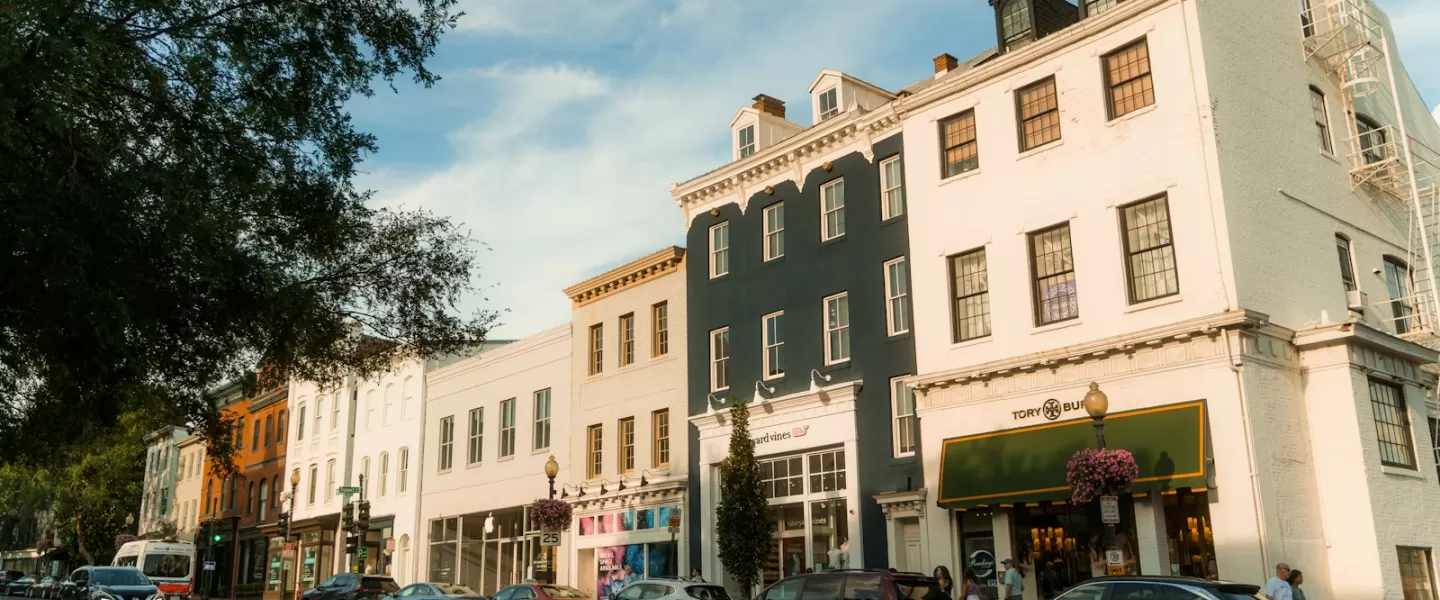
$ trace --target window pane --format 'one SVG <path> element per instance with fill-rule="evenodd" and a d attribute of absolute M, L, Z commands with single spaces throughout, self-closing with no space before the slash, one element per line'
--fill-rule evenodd
<path fill-rule="evenodd" d="M 1399 547 L 1398 551 L 1403 595 L 1404 600 L 1434 600 L 1436 596 L 1436 586 L 1432 575 L 1433 571 L 1431 553 L 1429 548 Z"/>
<path fill-rule="evenodd" d="M 1407 406 L 1403 396 L 1403 390 L 1400 386 L 1371 379 L 1369 387 L 1381 461 L 1386 465 L 1415 469 L 1416 465 Z"/>
<path fill-rule="evenodd" d="M 1332 142 L 1328 125 L 1328 112 L 1324 95 L 1318 90 L 1311 88 L 1312 110 L 1317 130 L 1321 150 L 1327 153 L 1333 153 Z"/>
<path fill-rule="evenodd" d="M 893 157 L 881 163 L 882 203 L 882 218 L 887 219 L 893 218 L 904 214 L 904 205 L 901 167 L 899 157 Z"/>
<path fill-rule="evenodd" d="M 1178 293 L 1178 277 L 1172 241 L 1166 197 L 1159 197 L 1122 208 L 1122 219 L 1125 230 L 1125 244 L 1128 257 L 1127 266 L 1130 277 L 1131 303 L 1137 303 Z"/>
<path fill-rule="evenodd" d="M 988 294 L 988 273 L 985 250 L 981 249 L 950 257 L 951 285 L 954 305 L 952 309 L 953 326 L 952 341 L 959 342 L 990 335 L 989 299 Z"/>
<path fill-rule="evenodd" d="M 978 168 L 978 145 L 976 141 L 975 115 L 973 109 L 942 121 L 941 130 L 943 149 L 943 177 L 949 177 Z"/>
<path fill-rule="evenodd" d="M 1035 278 L 1036 324 L 1042 325 L 1078 317 L 1078 300 L 1069 225 L 1062 226 L 1031 234 L 1032 268 Z"/>
<path fill-rule="evenodd" d="M 1147 42 L 1143 39 L 1105 57 L 1107 81 L 1109 85 L 1110 103 L 1110 117 L 1116 118 L 1145 107 L 1154 104 L 1154 96 Z"/>
<path fill-rule="evenodd" d="M 888 332 L 893 335 L 909 331 L 910 313 L 906 267 L 905 259 L 899 259 L 885 264 L 885 280 L 887 299 L 887 306 Z"/>
<path fill-rule="evenodd" d="M 765 260 L 771 260 L 784 255 L 784 204 L 781 202 L 766 208 L 763 213 L 764 217 L 765 236 L 764 241 Z"/>

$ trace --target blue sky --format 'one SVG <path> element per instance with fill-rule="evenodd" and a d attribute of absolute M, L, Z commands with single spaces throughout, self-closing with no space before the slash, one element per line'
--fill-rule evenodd
<path fill-rule="evenodd" d="M 407 84 L 350 105 L 357 126 L 378 136 L 381 152 L 367 159 L 359 184 L 375 190 L 378 204 L 427 209 L 464 224 L 486 248 L 480 252 L 479 290 L 466 308 L 509 309 L 492 338 L 519 338 L 565 322 L 571 309 L 562 289 L 600 272 L 673 243 L 683 245 L 684 221 L 669 192 L 671 186 L 729 161 L 729 119 L 758 92 L 785 99 L 796 122 L 809 123 L 808 84 L 822 68 L 838 69 L 894 91 L 932 74 L 931 58 L 945 51 L 963 60 L 994 44 L 993 15 L 986 0 L 768 0 L 461 0 L 461 28 L 447 36 L 430 67 L 445 79 L 429 90 Z M 1402 59 L 1428 104 L 1440 105 L 1440 3 L 1435 0 L 1377 0 L 1395 23 Z"/>

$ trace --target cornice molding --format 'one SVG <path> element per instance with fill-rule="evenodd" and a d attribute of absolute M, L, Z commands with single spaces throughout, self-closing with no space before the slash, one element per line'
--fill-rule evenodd
<path fill-rule="evenodd" d="M 914 490 L 890 492 L 873 495 L 873 498 L 880 507 L 887 521 L 891 520 L 896 517 L 905 517 L 912 516 L 923 517 L 925 510 L 925 500 L 927 493 L 926 487 Z"/>
<path fill-rule="evenodd" d="M 569 499 L 578 516 L 582 514 L 589 514 L 618 506 L 636 505 L 669 500 L 680 500 L 684 498 L 688 487 L 688 480 L 653 482 L 646 486 L 633 485 L 622 491 L 610 492 L 603 496 L 596 494 L 592 497 L 590 492 L 585 498 Z"/>
<path fill-rule="evenodd" d="M 771 399 L 765 399 L 759 402 L 746 402 L 751 408 L 751 416 L 752 422 L 773 416 L 793 413 L 810 408 L 833 405 L 848 402 L 853 404 L 859 392 L 863 387 L 863 380 L 857 379 L 836 384 L 822 388 L 817 392 L 805 391 Z M 732 407 L 728 407 L 689 417 L 689 421 L 697 428 L 703 439 L 706 433 L 729 425 L 729 417 Z"/>
<path fill-rule="evenodd" d="M 676 245 L 665 249 L 624 265 L 565 289 L 564 293 L 572 299 L 573 307 L 579 307 L 599 300 L 607 296 L 648 281 L 683 269 L 686 250 Z"/>
<path fill-rule="evenodd" d="M 1326 345 L 1341 343 L 1355 343 L 1398 357 L 1418 365 L 1426 365 L 1435 363 L 1440 354 L 1433 349 L 1374 328 L 1354 318 L 1343 322 L 1313 327 L 1296 332 L 1294 342 L 1298 349 L 1305 350 Z"/>
<path fill-rule="evenodd" d="M 835 150 L 857 142 L 862 142 L 860 152 L 869 160 L 874 160 L 873 142 L 900 128 L 901 122 L 894 109 L 895 100 L 869 112 L 855 108 L 837 117 L 824 121 L 751 156 L 731 163 L 685 182 L 672 185 L 672 196 L 682 209 L 717 198 L 738 194 L 737 203 L 743 206 L 748 200 L 747 187 L 782 174 L 803 190 L 807 164 Z"/>

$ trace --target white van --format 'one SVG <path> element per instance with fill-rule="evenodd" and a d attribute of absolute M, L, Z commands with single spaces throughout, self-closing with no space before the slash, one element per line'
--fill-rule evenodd
<path fill-rule="evenodd" d="M 171 600 L 184 600 L 190 596 L 195 572 L 195 545 L 189 542 L 170 540 L 139 540 L 126 543 L 119 549 L 111 565 L 137 567 Z"/>

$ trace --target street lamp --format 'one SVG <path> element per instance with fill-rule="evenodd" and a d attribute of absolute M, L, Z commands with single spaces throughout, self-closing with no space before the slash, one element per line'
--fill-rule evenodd
<path fill-rule="evenodd" d="M 550 455 L 544 466 L 544 473 L 548 479 L 549 493 L 549 499 L 554 500 L 556 495 L 555 480 L 559 470 L 559 465 L 554 456 Z M 554 554 L 554 548 L 545 545 L 542 556 L 546 559 L 546 578 L 549 583 L 555 583 Z M 487 518 L 487 526 L 488 526 L 490 518 Z"/>
<path fill-rule="evenodd" d="M 289 494 L 289 501 L 290 507 L 283 534 L 284 538 L 282 545 L 280 591 L 280 600 L 286 600 L 286 585 L 288 577 L 288 563 L 284 556 L 284 545 L 290 543 L 295 515 L 294 514 L 298 493 L 298 487 L 301 477 L 299 469 L 294 469 L 289 478 L 291 488 Z"/>
<path fill-rule="evenodd" d="M 1091 382 L 1088 390 L 1083 399 L 1084 408 L 1093 420 L 1096 438 L 1097 448 L 1102 451 L 1106 449 L 1106 443 L 1104 435 L 1104 420 L 1107 414 L 1109 402 L 1106 394 L 1099 389 L 1098 383 Z M 1106 553 L 1116 550 L 1115 523 L 1104 523 Z M 1103 495 L 1099 500 L 1102 504 L 1102 519 L 1104 499 Z"/>
<path fill-rule="evenodd" d="M 556 494 L 555 486 L 554 485 L 556 476 L 558 475 L 559 466 L 554 456 L 550 455 L 544 466 L 544 472 L 548 480 L 549 486 L 549 499 L 554 499 Z"/>

